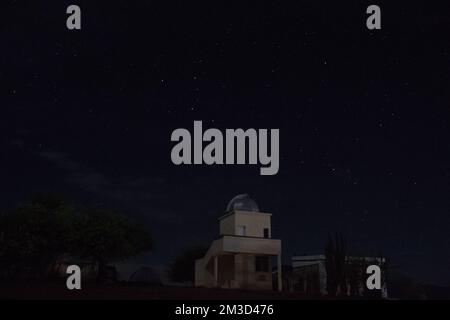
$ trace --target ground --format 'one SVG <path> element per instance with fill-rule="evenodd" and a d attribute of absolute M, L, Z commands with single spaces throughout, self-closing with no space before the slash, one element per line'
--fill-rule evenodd
<path fill-rule="evenodd" d="M 99 299 L 164 300 L 236 300 L 245 299 L 249 300 L 256 299 L 260 300 L 287 299 L 300 299 L 305 297 L 295 293 L 268 291 L 252 291 L 221 289 L 215 289 L 184 287 L 172 287 L 141 285 L 118 284 L 104 285 L 99 285 L 89 284 L 82 287 L 82 290 L 75 290 L 71 291 L 66 288 L 65 283 L 54 283 L 48 284 L 31 283 L 27 284 L 3 284 L 0 288 L 0 299 Z"/>

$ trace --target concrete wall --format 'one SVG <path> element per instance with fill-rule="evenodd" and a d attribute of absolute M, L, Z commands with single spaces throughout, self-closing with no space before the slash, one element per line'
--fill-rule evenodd
<path fill-rule="evenodd" d="M 213 262 L 214 256 L 219 254 L 222 250 L 223 246 L 223 239 L 217 239 L 212 242 L 210 247 L 204 257 L 195 261 L 195 286 L 200 287 L 214 287 L 214 267 Z"/>
<path fill-rule="evenodd" d="M 203 259 L 198 259 L 196 260 L 195 261 L 195 274 L 194 285 L 197 287 L 206 287 L 205 272 L 204 266 Z"/>
<path fill-rule="evenodd" d="M 235 253 L 247 253 L 251 254 L 272 255 L 281 255 L 281 240 L 277 239 L 253 238 L 240 237 L 228 236 L 223 236 L 221 244 L 222 251 L 226 252 Z"/>
<path fill-rule="evenodd" d="M 254 290 L 273 290 L 272 279 L 272 263 L 269 256 L 269 267 L 267 272 L 257 272 L 255 266 L 255 254 L 226 254 L 218 256 L 218 287 L 225 288 L 236 288 Z M 214 257 L 212 257 L 208 263 L 203 259 L 196 260 L 195 265 L 195 286 L 200 287 L 214 287 Z"/>
<path fill-rule="evenodd" d="M 269 214 L 250 212 L 240 211 L 235 212 L 235 226 L 244 225 L 246 228 L 246 236 L 251 237 L 264 237 L 264 228 L 269 228 L 269 239 L 271 236 L 271 215 Z"/>
<path fill-rule="evenodd" d="M 220 220 L 220 235 L 235 235 L 235 215 L 233 214 L 231 215 L 229 215 L 224 218 Z"/>
<path fill-rule="evenodd" d="M 269 262 L 269 272 L 256 272 L 255 267 L 255 255 L 247 254 L 235 254 L 235 277 L 240 289 L 249 289 L 268 290 L 272 290 L 272 282 L 271 263 Z"/>
<path fill-rule="evenodd" d="M 319 279 L 320 293 L 324 295 L 327 294 L 327 280 L 326 263 L 326 259 L 325 255 L 312 255 L 310 256 L 296 256 L 292 257 L 292 266 L 294 270 L 300 270 L 306 266 L 317 265 L 319 273 Z M 346 258 L 347 264 L 353 260 L 358 260 L 362 259 L 366 261 L 368 265 L 371 263 L 375 264 L 380 265 L 386 262 L 384 258 L 376 257 L 367 257 L 347 256 Z M 384 299 L 388 297 L 386 282 L 384 282 L 381 289 L 381 294 Z M 361 282 L 361 294 L 364 290 L 365 283 Z M 383 273 L 381 277 L 386 277 Z M 362 272 L 366 272 L 363 269 Z"/>
<path fill-rule="evenodd" d="M 235 275 L 235 255 L 228 254 L 218 256 L 218 286 L 224 288 L 235 288 L 237 287 Z"/>
<path fill-rule="evenodd" d="M 245 226 L 246 232 L 245 236 L 252 237 L 264 237 L 264 230 L 266 227 L 269 231 L 269 238 L 271 238 L 271 214 L 267 213 L 244 211 L 234 211 L 220 219 L 220 235 L 236 235 L 238 225 L 239 226 Z"/>

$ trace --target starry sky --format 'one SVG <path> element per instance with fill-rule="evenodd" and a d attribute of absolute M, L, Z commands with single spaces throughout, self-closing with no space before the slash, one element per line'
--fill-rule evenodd
<path fill-rule="evenodd" d="M 272 213 L 273 237 L 282 238 L 285 264 L 293 254 L 322 254 L 328 233 L 340 232 L 347 237 L 351 251 L 356 254 L 384 254 L 403 272 L 421 281 L 450 285 L 450 140 L 450 49 L 448 39 L 450 12 L 438 3 L 397 1 L 395 5 L 377 1 L 382 11 L 382 30 L 366 29 L 367 1 L 311 1 L 290 2 L 268 1 L 216 1 L 212 2 L 120 1 L 62 1 L 56 3 L 2 1 L 0 25 L 0 210 L 8 210 L 39 192 L 61 193 L 78 203 L 116 209 L 144 223 L 155 238 L 156 251 L 141 258 L 147 263 L 166 264 L 186 246 L 209 243 L 218 233 L 217 219 L 224 211 L 228 201 L 237 194 L 249 192 L 263 211 Z M 204 128 L 280 128 L 280 170 L 276 176 L 259 176 L 259 166 L 174 166 L 170 159 L 172 131 L 179 127 L 192 130 L 193 120 L 202 120 Z M 82 31 L 69 31 L 66 27 L 66 7 L 77 3 L 82 9 Z"/>

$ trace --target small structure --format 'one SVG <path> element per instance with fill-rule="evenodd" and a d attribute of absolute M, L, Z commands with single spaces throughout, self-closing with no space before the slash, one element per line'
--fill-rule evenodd
<path fill-rule="evenodd" d="M 327 284 L 328 278 L 326 264 L 326 255 L 305 255 L 303 256 L 292 256 L 293 284 L 293 291 L 301 292 L 307 296 L 327 295 Z M 352 296 L 364 296 L 367 292 L 366 283 L 365 283 L 367 276 L 366 271 L 366 267 L 372 264 L 381 266 L 385 264 L 385 258 L 377 257 L 368 257 L 346 256 L 345 260 L 346 288 L 346 292 L 338 292 L 339 295 Z M 387 298 L 387 291 L 386 282 L 382 280 L 382 285 L 381 290 L 378 290 L 379 296 L 383 298 Z M 385 276 L 382 269 L 382 279 L 384 280 Z"/>
<path fill-rule="evenodd" d="M 145 284 L 158 285 L 162 285 L 162 280 L 157 270 L 156 270 L 152 267 L 148 266 L 145 266 L 141 267 L 137 270 L 130 276 L 129 281 L 130 282 Z"/>
<path fill-rule="evenodd" d="M 293 292 L 293 283 L 292 266 L 290 265 L 283 265 L 281 269 L 282 271 L 282 275 L 281 279 L 282 283 L 282 290 L 288 292 Z M 278 290 L 278 268 L 274 267 L 272 271 L 273 287 L 276 290 Z"/>
<path fill-rule="evenodd" d="M 98 264 L 92 259 L 84 259 L 71 256 L 72 255 L 65 254 L 60 258 L 51 266 L 49 268 L 48 273 L 50 277 L 65 279 L 67 278 L 67 268 L 71 265 L 75 265 L 79 266 L 81 270 L 81 274 L 83 281 L 89 282 L 93 282 L 97 280 L 98 274 Z M 107 278 L 108 280 L 115 281 L 115 278 L 112 271 L 110 271 Z M 108 270 L 114 270 L 114 266 L 108 266 Z"/>
<path fill-rule="evenodd" d="M 260 212 L 256 202 L 244 193 L 233 198 L 229 203 L 225 214 L 219 218 L 220 234 L 218 238 L 214 240 L 204 257 L 195 261 L 195 286 L 208 287 L 254 289 L 272 290 L 272 258 L 276 256 L 278 270 L 281 270 L 281 240 L 271 238 L 271 213 Z M 278 290 L 282 290 L 281 271 L 278 275 Z"/>

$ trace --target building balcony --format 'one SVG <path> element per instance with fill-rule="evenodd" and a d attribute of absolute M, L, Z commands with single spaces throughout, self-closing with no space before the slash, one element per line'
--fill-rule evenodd
<path fill-rule="evenodd" d="M 277 239 L 263 238 L 253 237 L 239 236 L 229 235 L 225 235 L 215 241 L 217 241 L 217 247 L 219 252 L 228 253 L 246 253 L 250 254 L 273 255 L 281 255 L 281 240 Z"/>

